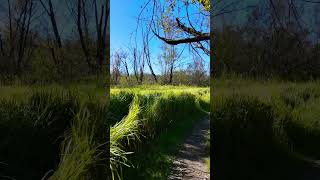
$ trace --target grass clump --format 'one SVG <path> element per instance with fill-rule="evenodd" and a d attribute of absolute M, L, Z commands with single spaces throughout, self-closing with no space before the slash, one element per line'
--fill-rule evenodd
<path fill-rule="evenodd" d="M 138 102 L 134 100 L 130 107 L 129 114 L 119 122 L 114 125 L 114 126 L 110 128 L 110 167 L 112 175 L 112 179 L 118 178 L 121 179 L 122 169 L 122 165 L 130 167 L 127 163 L 128 163 L 128 159 L 127 159 L 126 155 L 131 154 L 131 152 L 125 152 L 124 147 L 121 143 L 126 140 L 127 145 L 130 145 L 131 140 L 139 140 L 139 121 L 138 116 L 140 111 Z"/>
<path fill-rule="evenodd" d="M 62 152 L 59 167 L 49 179 L 54 180 L 62 180 L 67 179 L 73 180 L 90 179 L 90 168 L 96 164 L 98 160 L 99 156 L 98 149 L 99 144 L 95 141 L 95 119 L 91 119 L 88 109 L 83 108 L 76 114 L 71 126 L 71 129 L 69 133 L 67 133 L 63 143 L 62 144 Z"/>

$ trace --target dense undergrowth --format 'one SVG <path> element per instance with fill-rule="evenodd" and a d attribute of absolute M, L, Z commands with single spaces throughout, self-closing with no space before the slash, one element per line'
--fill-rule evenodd
<path fill-rule="evenodd" d="M 260 82 L 243 79 L 234 79 L 232 80 L 217 80 L 214 86 L 212 111 L 213 147 L 214 177 L 220 179 L 300 179 L 303 175 L 303 169 L 308 166 L 304 160 L 305 157 L 319 159 L 320 145 L 319 141 L 320 135 L 320 121 L 319 117 L 320 93 L 320 84 L 316 82 L 297 83 L 289 82 L 270 81 Z"/>
<path fill-rule="evenodd" d="M 0 179 L 6 178 L 17 179 L 69 179 L 86 179 L 95 177 L 98 174 L 103 173 L 96 166 L 106 152 L 101 150 L 101 146 L 107 142 L 107 131 L 108 123 L 107 106 L 105 101 L 103 101 L 103 91 L 90 88 L 79 90 L 73 88 L 51 87 L 40 88 L 16 87 L 1 87 L 0 114 Z M 106 164 L 103 170 L 106 177 Z"/>
<path fill-rule="evenodd" d="M 44 87 L 1 87 L 0 114 L 0 179 L 43 179 L 58 180 L 105 179 L 113 175 L 115 179 L 167 179 L 172 159 L 170 155 L 183 137 L 187 130 L 191 128 L 195 121 L 205 116 L 209 110 L 209 92 L 207 88 L 192 88 L 168 86 L 161 87 L 159 86 L 139 87 L 127 89 L 114 89 L 111 96 L 109 109 L 107 104 L 104 90 L 95 88 L 90 86 L 60 87 L 52 85 Z M 107 127 L 111 127 L 109 133 Z M 110 141 L 110 152 L 108 145 Z M 108 171 L 111 166 L 111 173 Z"/>
<path fill-rule="evenodd" d="M 111 107 L 110 111 L 113 118 L 113 124 L 110 130 L 110 153 L 111 157 L 110 164 L 111 169 L 114 179 L 166 179 L 169 175 L 173 152 L 188 130 L 191 129 L 196 120 L 205 117 L 209 109 L 209 92 L 208 88 L 177 87 L 171 86 L 150 86 L 149 88 L 144 87 L 112 89 L 111 98 Z"/>

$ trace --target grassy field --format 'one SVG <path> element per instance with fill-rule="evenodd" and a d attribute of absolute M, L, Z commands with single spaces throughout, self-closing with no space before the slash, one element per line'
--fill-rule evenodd
<path fill-rule="evenodd" d="M 132 88 L 115 88 L 111 89 L 111 113 L 112 125 L 110 131 L 110 142 L 111 168 L 114 179 L 167 179 L 170 172 L 174 153 L 186 134 L 192 127 L 196 121 L 207 115 L 210 108 L 209 103 L 209 88 L 204 88 L 180 86 L 140 86 Z"/>
<path fill-rule="evenodd" d="M 213 82 L 214 86 L 213 90 L 212 121 L 211 125 L 215 132 L 213 136 L 215 161 L 217 165 L 213 174 L 218 177 L 224 179 L 287 179 L 289 178 L 298 179 L 302 177 L 303 169 L 309 166 L 304 162 L 305 157 L 316 159 L 320 159 L 320 121 L 319 117 L 320 109 L 320 82 L 302 82 L 298 83 L 275 81 L 260 81 L 238 78 L 233 79 L 220 79 Z"/>
<path fill-rule="evenodd" d="M 52 179 L 85 179 L 85 177 L 93 177 L 98 172 L 95 166 L 101 159 L 101 145 L 107 141 L 107 133 L 106 128 L 109 122 L 107 113 L 104 90 L 87 85 L 79 86 L 62 87 L 57 85 L 43 87 L 9 86 L 0 88 L 0 179 L 6 178 L 23 179 L 40 179 L 44 177 Z"/>
<path fill-rule="evenodd" d="M 74 180 L 91 178 L 98 179 L 113 175 L 113 179 L 166 179 L 170 171 L 173 155 L 186 133 L 196 121 L 205 116 L 209 110 L 209 88 L 203 88 L 180 86 L 141 86 L 133 88 L 115 88 L 111 90 L 110 105 L 109 111 L 107 110 L 106 93 L 103 88 L 97 88 L 93 85 L 76 85 L 65 87 L 56 85 L 42 87 L 12 86 L 5 86 L 0 88 L 0 178 L 29 179 Z M 109 149 L 105 144 L 110 141 L 110 162 L 108 158 Z M 108 136 L 108 127 L 110 127 L 110 136 Z M 109 165 L 112 171 L 108 173 Z"/>
<path fill-rule="evenodd" d="M 141 86 L 129 88 L 112 88 L 111 92 L 109 114 L 106 103 L 106 91 L 102 88 L 97 88 L 93 85 L 79 85 L 64 87 L 53 85 L 44 87 L 8 86 L 0 88 L 0 178 L 31 179 L 40 179 L 44 177 L 51 179 L 83 179 L 104 177 L 109 175 L 116 179 L 166 179 L 169 175 L 174 155 L 178 145 L 196 122 L 207 115 L 210 110 L 210 99 L 209 88 L 205 88 L 182 86 Z M 304 175 L 300 173 L 309 166 L 303 159 L 320 159 L 320 122 L 319 118 L 320 108 L 320 82 L 303 82 L 261 81 L 246 79 L 235 78 L 214 80 L 212 113 L 213 144 L 208 143 L 208 147 L 213 147 L 214 159 L 217 166 L 212 174 L 229 179 L 297 179 Z M 105 145 L 110 140 L 110 161 L 106 160 L 109 150 Z M 207 157 L 206 162 L 210 167 L 210 161 Z M 111 173 L 106 172 L 110 165 Z M 110 126 L 110 137 L 107 130 Z"/>

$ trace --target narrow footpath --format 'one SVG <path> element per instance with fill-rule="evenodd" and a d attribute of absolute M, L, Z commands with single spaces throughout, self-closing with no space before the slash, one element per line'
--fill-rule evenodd
<path fill-rule="evenodd" d="M 209 155 L 206 149 L 206 136 L 210 128 L 210 122 L 208 116 L 202 120 L 198 122 L 190 133 L 186 138 L 183 144 L 181 145 L 173 163 L 172 171 L 169 177 L 170 180 L 210 180 L 210 174 L 205 162 L 205 158 Z"/>

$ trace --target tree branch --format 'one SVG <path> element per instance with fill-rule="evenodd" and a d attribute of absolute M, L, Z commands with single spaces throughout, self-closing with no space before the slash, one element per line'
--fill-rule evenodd
<path fill-rule="evenodd" d="M 210 40 L 210 34 L 208 33 L 204 33 L 201 35 L 189 38 L 175 39 L 170 39 L 162 37 L 158 34 L 152 29 L 152 31 L 156 37 L 160 39 L 168 44 L 172 45 L 176 45 L 180 44 L 189 43 L 197 42 L 201 41 Z"/>

